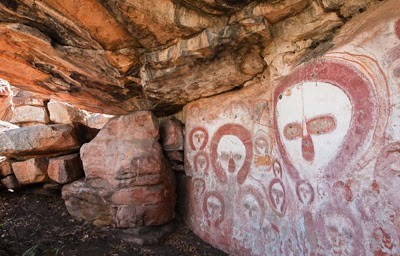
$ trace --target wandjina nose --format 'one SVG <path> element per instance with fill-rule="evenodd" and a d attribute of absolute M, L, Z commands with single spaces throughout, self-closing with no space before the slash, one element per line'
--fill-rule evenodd
<path fill-rule="evenodd" d="M 236 166 L 236 164 L 231 154 L 228 164 L 228 168 L 229 172 L 235 172 Z"/>
<path fill-rule="evenodd" d="M 280 201 L 280 196 L 278 195 L 276 195 L 275 199 L 276 205 L 279 205 Z"/>
<path fill-rule="evenodd" d="M 315 155 L 314 144 L 311 136 L 308 132 L 305 134 L 303 134 L 302 139 L 302 155 L 304 159 L 310 162 L 314 160 Z"/>

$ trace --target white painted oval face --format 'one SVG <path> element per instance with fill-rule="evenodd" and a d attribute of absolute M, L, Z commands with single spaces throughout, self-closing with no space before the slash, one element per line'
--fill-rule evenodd
<path fill-rule="evenodd" d="M 222 167 L 226 172 L 235 173 L 242 168 L 246 157 L 246 148 L 242 141 L 238 137 L 234 135 L 223 135 L 217 147 L 218 159 Z"/>
<path fill-rule="evenodd" d="M 282 93 L 282 98 L 278 100 L 276 112 L 278 129 L 281 140 L 285 151 L 289 157 L 292 164 L 306 179 L 312 178 L 328 164 L 338 153 L 345 137 L 350 128 L 352 116 L 352 107 L 350 99 L 343 90 L 336 86 L 325 82 L 303 82 L 288 88 Z"/>

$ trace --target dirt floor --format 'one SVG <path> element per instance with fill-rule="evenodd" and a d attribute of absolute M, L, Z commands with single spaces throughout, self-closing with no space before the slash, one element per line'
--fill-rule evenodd
<path fill-rule="evenodd" d="M 121 241 L 119 237 L 120 232 L 112 228 L 101 228 L 95 227 L 85 222 L 75 220 L 68 213 L 63 201 L 60 197 L 59 192 L 50 192 L 40 189 L 32 188 L 19 192 L 10 193 L 4 190 L 0 190 L 0 256 L 19 255 L 29 256 L 34 255 L 81 255 L 85 256 L 116 255 L 145 255 L 168 256 L 188 255 L 192 256 L 221 255 L 225 254 L 203 242 L 182 224 L 178 225 L 176 231 L 167 237 L 161 245 L 153 246 L 138 246 Z"/>

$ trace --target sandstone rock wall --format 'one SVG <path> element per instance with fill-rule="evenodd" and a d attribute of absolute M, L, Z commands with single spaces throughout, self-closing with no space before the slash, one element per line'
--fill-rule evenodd
<path fill-rule="evenodd" d="M 0 61 L 7 64 L 0 66 L 0 76 L 20 88 L 37 92 L 45 97 L 49 95 L 95 112 L 106 112 L 110 114 L 124 114 L 135 110 L 154 109 L 159 116 L 177 112 L 188 102 L 243 87 L 247 81 L 262 75 L 265 69 L 274 70 L 294 61 L 323 42 L 329 42 L 336 30 L 350 19 L 380 1 L 376 0 L 358 1 L 331 0 L 315 1 L 310 0 L 250 1 L 167 0 L 157 1 L 112 0 L 56 1 L 8 0 L 0 2 Z M 326 50 L 328 44 L 319 51 Z"/>
<path fill-rule="evenodd" d="M 214 246 L 234 255 L 398 255 L 400 251 L 398 176 L 400 169 L 400 75 L 399 71 L 400 49 L 400 0 L 391 0 L 382 2 L 378 7 L 366 11 L 344 26 L 333 41 L 334 47 L 322 56 L 306 61 L 302 65 L 287 64 L 240 91 L 200 100 L 186 106 L 185 167 L 189 200 L 187 221 L 196 234 Z M 300 39 L 302 31 L 289 29 L 306 14 L 302 13 L 291 21 L 284 21 L 278 27 L 286 27 L 290 32 L 281 35 L 290 41 Z M 324 8 L 343 10 L 346 1 L 322 1 Z M 312 24 L 326 28 L 324 21 L 318 19 Z M 312 3 L 313 14 L 320 13 L 319 7 Z M 319 17 L 310 14 L 309 19 Z"/>

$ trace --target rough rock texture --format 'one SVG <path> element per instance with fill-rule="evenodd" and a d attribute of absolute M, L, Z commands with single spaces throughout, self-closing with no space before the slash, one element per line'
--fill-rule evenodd
<path fill-rule="evenodd" d="M 1 158 L 0 161 L 0 176 L 6 177 L 7 176 L 12 174 L 13 173 L 11 163 L 11 161 L 6 158 Z"/>
<path fill-rule="evenodd" d="M 300 64 L 287 59 L 278 64 L 281 58 L 297 52 L 296 45 L 290 43 L 276 46 L 275 51 L 270 51 L 271 63 L 277 69 L 242 90 L 200 100 L 186 106 L 185 166 L 188 192 L 188 211 L 186 219 L 196 234 L 213 245 L 233 255 L 400 255 L 399 193 L 400 147 L 400 0 L 384 1 L 347 22 L 330 43 L 333 47 L 323 55 L 318 51 L 304 55 Z M 323 10 L 314 3 L 296 16 L 277 23 L 276 29 L 287 29 L 287 33 L 278 33 L 286 40 L 302 40 L 303 35 L 314 35 L 291 27 L 303 20 L 316 20 L 312 24 L 322 30 L 337 22 L 333 14 L 328 25 L 320 16 Z M 370 3 L 370 1 L 321 1 L 325 4 L 338 3 L 338 7 L 329 7 L 344 15 L 343 7 L 358 2 Z"/>
<path fill-rule="evenodd" d="M 184 172 L 183 150 L 184 148 L 184 132 L 182 123 L 174 117 L 170 117 L 168 118 L 164 118 L 160 120 L 160 128 L 161 144 L 166 156 L 170 163 L 173 170 L 177 172 Z"/>
<path fill-rule="evenodd" d="M 73 155 L 68 155 L 49 159 L 49 164 L 47 172 L 50 179 L 60 184 L 64 184 L 72 182 L 79 179 L 83 176 L 83 169 L 81 160 L 78 154 L 71 154 Z"/>
<path fill-rule="evenodd" d="M 10 175 L 0 180 L 3 185 L 8 189 L 12 189 L 12 190 L 16 189 L 20 187 L 20 185 L 18 181 L 15 176 L 16 175 Z"/>
<path fill-rule="evenodd" d="M 174 216 L 175 194 L 175 184 L 173 172 L 169 168 L 165 160 L 160 146 L 158 142 L 159 136 L 157 119 L 148 111 L 140 111 L 133 114 L 112 119 L 100 132 L 95 139 L 81 148 L 81 153 L 86 179 L 69 184 L 63 187 L 63 195 L 69 212 L 76 217 L 85 219 L 97 225 L 114 225 L 122 228 L 137 227 L 153 225 L 161 225 L 171 220 Z"/>
<path fill-rule="evenodd" d="M 55 123 L 58 123 L 69 124 L 77 122 L 78 123 L 87 124 L 87 113 L 67 103 L 55 100 L 50 100 L 47 106 L 50 116 L 50 120 Z"/>
<path fill-rule="evenodd" d="M 0 133 L 1 133 L 8 130 L 15 129 L 19 128 L 20 127 L 13 124 L 6 122 L 0 120 Z"/>
<path fill-rule="evenodd" d="M 161 120 L 160 121 L 160 130 L 161 144 L 164 150 L 169 151 L 183 150 L 184 145 L 184 141 L 183 128 L 181 122 L 174 118 L 165 118 Z"/>
<path fill-rule="evenodd" d="M 87 119 L 87 126 L 91 128 L 99 129 L 99 130 L 103 128 L 109 120 L 113 118 L 115 116 L 105 114 L 93 113 L 92 115 L 91 113 Z"/>
<path fill-rule="evenodd" d="M 35 126 L 9 130 L 2 133 L 0 133 L 0 155 L 13 157 L 24 156 L 30 156 L 60 153 L 66 151 L 72 151 L 78 149 L 80 145 L 76 136 L 74 126 L 70 125 L 50 125 L 48 126 Z"/>
<path fill-rule="evenodd" d="M 321 42 L 328 41 L 336 30 L 346 21 L 379 1 L 375 0 L 362 1 L 358 0 L 334 0 L 313 1 L 309 0 L 249 1 L 168 0 L 156 1 L 113 0 L 101 1 L 97 0 L 55 1 L 8 0 L 0 2 L 0 61 L 8 64 L 0 66 L 0 76 L 18 87 L 40 93 L 45 98 L 50 95 L 95 112 L 107 112 L 111 114 L 120 114 L 140 109 L 155 109 L 158 114 L 163 115 L 177 111 L 187 102 L 239 88 L 255 77 L 260 77 L 269 64 L 264 51 L 279 40 L 284 40 L 295 49 L 280 48 L 288 55 L 303 55 Z"/>
<path fill-rule="evenodd" d="M 11 99 L 12 97 L 12 92 L 10 84 L 6 81 L 2 79 L 0 79 L 0 120 L 9 122 L 12 117 L 11 105 L 12 105 Z"/>
<path fill-rule="evenodd" d="M 23 185 L 39 183 L 43 182 L 47 180 L 48 159 L 44 158 L 33 158 L 28 160 L 20 162 L 16 162 L 12 163 L 12 168 L 15 175 L 17 179 L 19 184 Z"/>
<path fill-rule="evenodd" d="M 47 112 L 45 108 L 44 107 L 32 106 L 19 106 L 14 108 L 13 112 L 13 116 L 10 122 L 16 124 L 23 124 L 27 123 L 34 124 L 46 124 L 50 122 L 49 117 Z"/>

